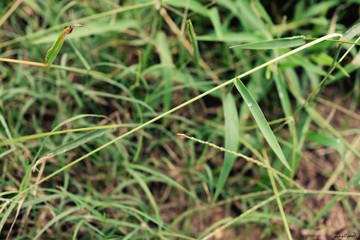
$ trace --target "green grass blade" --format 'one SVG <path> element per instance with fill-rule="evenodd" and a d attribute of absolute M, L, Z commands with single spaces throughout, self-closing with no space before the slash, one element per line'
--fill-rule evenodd
<path fill-rule="evenodd" d="M 256 101 L 252 96 L 240 79 L 237 78 L 234 82 L 236 87 L 243 98 L 246 104 L 248 105 L 251 112 L 260 130 L 264 136 L 266 140 L 274 152 L 280 160 L 284 165 L 287 168 L 291 171 L 291 169 L 288 163 L 285 158 L 284 154 L 274 134 L 265 118 L 265 117 Z"/>
<path fill-rule="evenodd" d="M 214 27 L 216 35 L 219 39 L 221 39 L 223 38 L 223 34 L 222 25 L 220 20 L 219 11 L 218 13 L 218 8 L 214 7 L 208 11 L 208 13 L 209 17 Z"/>
<path fill-rule="evenodd" d="M 38 182 L 23 190 L 28 191 L 32 189 L 39 184 L 46 181 L 55 176 L 61 172 L 71 167 L 92 155 L 122 139 L 130 135 L 135 132 L 140 130 L 155 122 L 188 105 L 202 98 L 207 95 L 211 94 L 216 91 L 236 81 L 236 78 L 234 78 L 233 78 L 189 100 L 173 108 L 168 111 L 163 113 L 140 125 L 119 136 L 108 142 L 88 153 L 74 160 L 65 166 L 59 169 L 45 177 Z M 242 74 L 237 77 L 238 78 L 242 78 L 251 74 L 269 65 L 279 61 L 295 53 L 317 44 L 326 40 L 326 39 L 343 36 L 341 34 L 335 33 L 324 36 L 305 45 L 295 49 L 280 56 L 267 62 L 260 65 Z M 0 61 L 2 60 L 0 57 Z"/>
<path fill-rule="evenodd" d="M 273 40 L 264 41 L 254 42 L 238 45 L 231 46 L 230 48 L 252 49 L 262 50 L 269 49 L 273 49 L 290 48 L 300 46 L 305 44 L 304 36 L 293 36 L 295 37 L 281 38 Z"/>
<path fill-rule="evenodd" d="M 77 19 L 76 22 L 79 23 L 83 23 L 91 21 L 97 19 L 104 19 L 104 17 L 110 16 L 118 13 L 122 13 L 127 12 L 133 10 L 137 10 L 141 8 L 144 8 L 149 7 L 154 5 L 155 1 L 150 1 L 142 3 L 126 6 L 124 6 L 120 8 L 111 9 L 111 10 L 92 15 Z M 48 31 L 53 30 L 57 30 L 62 29 L 67 26 L 73 24 L 74 24 L 74 20 L 71 20 L 71 21 L 60 24 L 45 30 L 41 30 L 37 32 L 23 36 L 18 37 L 14 39 L 1 43 L 0 44 L 0 48 L 2 48 L 16 43 L 19 42 L 31 39 L 37 38 L 44 39 L 39 37 L 49 34 L 48 33 Z M 54 41 L 55 38 L 56 40 L 56 36 L 50 40 L 50 42 Z M 102 27 L 107 26 L 105 23 L 101 24 Z M 96 32 L 92 25 L 93 32 L 96 33 Z M 129 18 L 125 21 L 129 22 Z"/>
<path fill-rule="evenodd" d="M 355 24 L 353 27 L 352 27 L 347 30 L 343 35 L 343 37 L 344 41 L 348 41 L 354 38 L 354 37 L 359 35 L 360 33 L 360 23 Z"/>
<path fill-rule="evenodd" d="M 81 210 L 83 208 L 79 207 L 69 208 L 68 210 L 61 213 L 51 220 L 41 229 L 35 237 L 34 240 L 38 239 L 42 234 L 54 224 L 56 223 L 67 216 L 71 216 L 74 213 Z"/>
<path fill-rule="evenodd" d="M 278 194 L 280 195 L 275 195 L 270 197 L 263 201 L 255 205 L 251 208 L 247 210 L 235 218 L 231 219 L 232 220 L 224 224 L 205 236 L 202 240 L 207 240 L 212 239 L 212 238 L 216 233 L 221 231 L 226 228 L 251 214 L 259 208 L 264 206 L 274 200 L 279 196 L 280 198 L 284 193 L 286 191 L 282 191 Z"/>
<path fill-rule="evenodd" d="M 21 198 L 21 195 L 18 195 L 14 197 L 12 203 L 11 201 L 3 203 L 2 205 L 3 205 L 0 209 L 0 214 L 1 218 L 0 223 L 0 233 L 1 233 L 4 226 L 10 215 L 14 209 L 18 204 L 18 200 L 19 202 Z M 5 208 L 8 204 L 10 204 L 7 208 L 5 212 L 3 214 L 3 212 Z"/>
<path fill-rule="evenodd" d="M 116 21 L 111 24 L 103 20 L 99 20 L 97 21 L 91 22 L 91 25 L 88 25 L 91 27 L 91 31 L 85 28 L 79 28 L 72 32 L 71 35 L 67 35 L 66 38 L 69 39 L 78 39 L 80 38 L 94 36 L 99 35 L 103 35 L 109 32 L 116 31 L 120 31 L 131 28 L 135 28 L 137 26 L 135 21 L 129 19 L 127 20 L 120 20 Z M 32 40 L 31 43 L 35 45 L 39 45 L 53 42 L 56 38 L 57 40 L 58 33 L 48 33 L 46 36 Z"/>
<path fill-rule="evenodd" d="M 317 215 L 312 218 L 311 222 L 308 223 L 307 228 L 312 228 L 315 223 L 317 222 L 329 212 L 335 204 L 337 204 L 339 200 L 339 198 L 340 197 L 336 196 L 332 198 L 327 205 L 324 206 L 317 214 Z"/>
<path fill-rule="evenodd" d="M 67 28 L 63 30 L 60 34 L 57 39 L 51 47 L 47 52 L 45 59 L 45 63 L 50 65 L 55 59 L 59 52 L 63 44 L 65 35 L 69 30 L 68 27 Z"/>
<path fill-rule="evenodd" d="M 83 55 L 73 43 L 72 40 L 69 39 L 69 42 L 74 51 L 79 58 L 85 68 L 85 69 L 90 70 L 91 68 L 88 62 Z"/>
<path fill-rule="evenodd" d="M 50 157 L 53 157 L 58 155 L 72 150 L 82 145 L 83 144 L 88 142 L 103 135 L 105 133 L 111 131 L 108 129 L 103 130 L 99 129 L 101 130 L 97 130 L 84 134 L 81 136 L 56 148 L 44 156 L 43 158 L 46 159 Z M 38 160 L 39 161 L 41 161 L 42 158 Z"/>
<path fill-rule="evenodd" d="M 223 218 L 220 220 L 214 223 L 210 226 L 204 231 L 200 234 L 198 239 L 204 239 L 204 237 L 212 231 L 213 231 L 219 227 L 219 226 L 224 225 L 228 223 L 233 219 L 229 217 L 226 218 Z"/>
<path fill-rule="evenodd" d="M 55 59 L 61 49 L 62 46 L 64 42 L 66 36 L 72 33 L 73 29 L 77 27 L 84 27 L 84 25 L 76 24 L 74 24 L 74 25 L 66 27 L 61 33 L 58 37 L 57 39 L 52 46 L 48 51 L 45 58 L 45 62 L 47 65 L 51 65 L 51 64 Z"/>
<path fill-rule="evenodd" d="M 296 186 L 300 189 L 304 189 L 302 187 L 290 178 L 288 177 L 284 174 L 273 168 L 269 165 L 268 164 L 264 164 L 262 161 L 252 158 L 240 153 L 232 151 L 229 150 L 212 143 L 205 141 L 179 133 L 178 135 L 197 142 L 211 147 L 218 150 L 234 155 L 234 156 L 242 158 L 247 161 L 255 164 L 261 167 L 268 169 L 270 169 L 275 173 L 288 181 L 292 184 Z M 212 180 L 211 172 L 209 168 L 208 173 L 209 176 L 210 174 L 210 179 L 208 180 Z M 244 144 L 244 147 L 249 147 Z M 241 139 L 242 138 L 238 139 L 241 140 Z"/>
<path fill-rule="evenodd" d="M 44 140 L 36 154 L 31 163 L 29 166 L 29 168 L 22 181 L 20 186 L 19 191 L 21 191 L 29 184 L 30 172 L 30 168 L 32 168 L 36 163 L 42 151 L 45 146 L 45 144 L 51 135 L 47 135 Z M 93 114 L 85 114 L 81 115 L 75 116 L 62 122 L 55 127 L 52 131 L 55 131 L 67 123 L 69 123 L 78 119 L 84 118 L 87 117 L 95 117 L 100 118 L 98 117 L 104 118 L 108 118 L 105 116 Z"/>
<path fill-rule="evenodd" d="M 239 138 L 239 120 L 235 100 L 231 94 L 228 94 L 223 97 L 223 103 L 225 123 L 225 149 L 232 151 L 237 152 L 238 148 Z M 217 184 L 215 193 L 213 201 L 215 202 L 219 195 L 222 191 L 229 174 L 234 162 L 236 156 L 233 155 L 225 151 L 225 156 L 223 166 L 222 165 L 220 176 Z"/>
<path fill-rule="evenodd" d="M 255 0 L 254 3 L 254 5 L 256 9 L 264 20 L 267 21 L 265 22 L 271 26 L 273 26 L 274 25 L 272 20 L 271 18 L 264 7 L 260 2 L 259 0 Z"/>
<path fill-rule="evenodd" d="M 292 120 L 287 121 L 291 138 L 292 138 L 292 151 L 290 164 L 292 169 L 292 173 L 295 173 L 297 164 L 296 163 L 296 147 L 298 146 L 297 142 L 297 138 L 295 124 L 294 118 L 292 117 L 292 113 L 291 102 L 286 87 L 286 83 L 281 70 L 277 69 L 274 74 L 274 79 L 275 83 L 278 93 L 281 105 L 284 113 L 287 118 Z"/>
<path fill-rule="evenodd" d="M 170 49 L 166 36 L 164 32 L 159 32 L 157 35 L 156 39 L 158 43 L 157 42 L 157 47 L 160 57 L 160 59 L 161 63 L 165 64 L 171 64 L 172 66 L 173 62 L 172 57 Z M 166 110 L 170 109 L 171 105 L 172 95 L 172 79 L 173 71 L 171 67 L 165 67 L 162 69 L 163 79 L 164 79 L 163 86 L 165 90 L 170 90 L 165 94 L 164 95 L 163 100 L 164 106 L 164 110 Z"/>
<path fill-rule="evenodd" d="M 298 1 L 280 6 L 260 0 L 184 0 L 91 1 L 90 5 L 75 1 L 0 0 L 0 11 L 5 15 L 0 35 L 1 61 L 0 68 L 0 177 L 0 236 L 11 238 L 34 238 L 42 231 L 38 239 L 77 239 L 81 238 L 106 239 L 228 239 L 269 238 L 290 239 L 294 236 L 311 237 L 324 227 L 322 220 L 327 217 L 333 219 L 336 210 L 342 209 L 347 229 L 332 228 L 325 234 L 331 236 L 353 229 L 360 229 L 356 214 L 360 209 L 360 193 L 351 191 L 359 190 L 360 170 L 356 167 L 360 157 L 360 116 L 357 112 L 360 98 L 360 53 L 351 45 L 360 46 L 358 42 L 343 41 L 343 36 L 356 39 L 360 31 L 356 21 L 349 26 L 356 1 Z M 250 110 L 256 103 L 260 109 L 291 170 L 287 168 L 269 145 Z M 92 30 L 78 28 L 65 38 L 50 65 L 44 63 L 45 54 L 65 27 L 86 23 Z M 253 101 L 250 107 L 233 86 L 240 78 Z M 314 168 L 314 163 L 324 165 L 323 152 L 335 159 L 333 168 Z M 315 214 L 313 204 L 303 204 L 310 196 L 319 202 Z M 81 209 L 54 220 L 57 216 L 75 207 Z M 106 115 L 96 119 L 85 118 L 84 113 Z M 189 137 L 177 139 L 177 132 L 189 133 Z M 329 178 L 325 184 L 319 179 L 319 175 Z M 9 10 L 8 1 L 17 3 Z M 228 46 L 243 44 L 234 50 Z M 336 204 L 325 206 L 333 198 Z M 329 109 L 332 114 L 324 120 Z M 229 114 L 238 115 L 234 121 Z"/>
<path fill-rule="evenodd" d="M 230 9 L 231 7 L 233 12 L 234 10 L 237 17 L 238 17 L 242 24 L 244 28 L 249 30 L 251 31 L 260 32 L 265 38 L 266 39 L 271 39 L 272 37 L 270 32 L 266 25 L 265 25 L 263 21 L 257 17 L 249 1 L 235 1 L 227 0 L 228 4 L 227 4 Z M 222 4 L 223 1 L 218 1 L 219 4 Z"/>
<path fill-rule="evenodd" d="M 142 106 L 144 107 L 153 113 L 155 113 L 154 109 L 150 106 L 142 101 L 135 98 L 128 97 L 119 95 L 120 94 L 113 94 L 105 92 L 100 91 L 86 90 L 84 93 L 84 95 L 93 96 L 97 96 L 101 97 L 108 98 L 118 99 L 122 101 L 127 101 L 132 103 L 135 105 L 137 104 Z"/>
<path fill-rule="evenodd" d="M 306 139 L 312 142 L 315 142 L 323 146 L 332 148 L 336 150 L 338 152 L 342 159 L 344 159 L 345 151 L 344 146 L 341 142 L 341 141 L 324 133 L 308 131 L 306 134 Z"/>
<path fill-rule="evenodd" d="M 169 177 L 158 171 L 154 170 L 150 168 L 139 165 L 132 164 L 128 164 L 129 167 L 133 169 L 140 170 L 144 172 L 146 172 L 162 179 L 163 179 L 163 181 L 169 185 L 170 185 L 183 191 L 186 193 L 195 200 L 199 201 L 196 195 L 188 190 L 180 184 Z"/>
<path fill-rule="evenodd" d="M 146 183 L 145 183 L 143 179 L 139 174 L 139 173 L 129 168 L 127 168 L 127 172 L 136 179 L 140 186 L 142 188 L 150 202 L 152 207 L 153 207 L 157 220 L 158 229 L 160 236 L 162 233 L 162 222 L 160 212 L 156 202 L 153 195 L 152 194 Z"/>
<path fill-rule="evenodd" d="M 219 39 L 216 34 L 212 33 L 204 35 L 197 35 L 197 39 L 198 41 L 215 42 L 224 42 L 234 44 L 234 43 L 253 42 L 262 40 L 261 38 L 249 32 L 235 32 L 237 33 L 231 32 L 224 32 L 223 34 L 223 38 Z"/>
<path fill-rule="evenodd" d="M 284 210 L 282 202 L 280 197 L 279 194 L 278 188 L 275 181 L 274 176 L 274 175 L 276 176 L 272 170 L 273 169 L 267 169 L 267 170 L 274 193 L 276 197 L 276 199 L 281 216 L 283 221 L 286 233 L 287 233 L 288 239 L 292 240 L 292 237 Z M 267 155 L 265 149 L 264 152 L 264 159 L 266 164 L 270 165 L 270 163 Z"/>
<path fill-rule="evenodd" d="M 5 132 L 8 138 L 8 141 L 11 143 L 13 139 L 8 126 L 5 119 L 1 113 L 0 114 L 0 123 L 3 127 L 5 130 Z M 4 141 L 6 141 L 5 139 Z M 13 146 L 12 147 L 13 149 Z"/>
<path fill-rule="evenodd" d="M 194 58 L 197 69 L 200 69 L 199 62 L 200 55 L 199 52 L 198 44 L 196 36 L 192 23 L 190 19 L 189 18 L 186 22 L 186 27 L 188 35 L 190 42 L 191 43 L 194 50 Z"/>
<path fill-rule="evenodd" d="M 90 127 L 80 128 L 71 129 L 56 131 L 47 132 L 43 133 L 28 135 L 15 138 L 11 139 L 12 140 L 8 139 L 1 141 L 0 142 L 0 147 L 15 143 L 20 143 L 35 139 L 43 138 L 45 137 L 68 133 L 79 132 L 89 131 L 103 129 L 113 129 L 120 128 L 133 127 L 137 125 L 138 124 L 119 124 L 117 125 L 106 125 Z"/>
<path fill-rule="evenodd" d="M 196 1 L 190 1 L 188 4 L 187 1 L 171 0 L 164 0 L 163 2 L 169 5 L 174 7 L 187 8 L 192 11 L 204 16 L 207 16 L 209 10 L 203 5 L 200 2 Z"/>
<path fill-rule="evenodd" d="M 338 141 L 351 151 L 359 160 L 360 158 L 360 152 L 351 145 L 344 137 L 339 134 L 337 130 L 328 123 L 326 121 L 315 109 L 311 107 L 306 105 L 305 108 L 307 112 L 318 126 L 325 128 L 333 135 L 337 138 L 337 142 Z"/>

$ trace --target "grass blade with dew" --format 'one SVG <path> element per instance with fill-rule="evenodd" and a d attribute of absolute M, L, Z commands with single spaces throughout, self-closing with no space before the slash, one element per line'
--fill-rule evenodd
<path fill-rule="evenodd" d="M 252 114 L 260 130 L 264 136 L 266 140 L 274 152 L 280 160 L 284 165 L 287 168 L 291 171 L 292 171 L 288 163 L 285 158 L 284 154 L 276 138 L 259 106 L 256 101 L 239 78 L 236 78 L 234 81 L 236 87 L 246 103 L 249 107 Z"/>

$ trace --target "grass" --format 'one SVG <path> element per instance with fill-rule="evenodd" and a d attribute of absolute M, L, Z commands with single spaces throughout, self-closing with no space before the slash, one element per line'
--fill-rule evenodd
<path fill-rule="evenodd" d="M 151 239 L 270 239 L 333 238 L 340 234 L 359 233 L 359 179 L 360 139 L 358 135 L 360 125 L 359 102 L 358 45 L 360 28 L 350 14 L 358 5 L 337 1 L 314 3 L 309 7 L 305 1 L 276 8 L 270 3 L 238 1 L 126 1 L 119 5 L 113 2 L 51 1 L 45 2 L 36 0 L 0 3 L 0 104 L 0 158 L 1 162 L 0 199 L 0 235 L 2 239 Z M 92 30 L 79 28 L 66 38 L 62 48 L 50 68 L 44 62 L 45 55 L 64 27 L 72 24 L 84 24 Z"/>

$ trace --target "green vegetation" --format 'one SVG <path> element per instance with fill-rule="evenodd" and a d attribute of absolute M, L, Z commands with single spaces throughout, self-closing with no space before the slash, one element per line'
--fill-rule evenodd
<path fill-rule="evenodd" d="M 248 1 L 144 0 L 120 1 L 69 1 L 13 0 L 0 3 L 0 239 L 301 239 L 318 238 L 331 239 L 343 234 L 360 234 L 359 171 L 360 149 L 360 79 L 358 46 L 360 27 L 357 23 L 360 6 L 356 3 L 345 3 L 339 0 L 319 2 L 300 1 L 285 5 L 279 1 Z M 84 26 L 92 29 L 78 28 L 61 40 L 69 26 Z M 48 62 L 44 62 L 47 52 L 53 46 Z"/>

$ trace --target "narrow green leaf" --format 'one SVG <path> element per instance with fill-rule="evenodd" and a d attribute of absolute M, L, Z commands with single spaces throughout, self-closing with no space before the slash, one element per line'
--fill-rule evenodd
<path fill-rule="evenodd" d="M 319 2 L 316 4 L 311 4 L 308 9 L 307 3 L 305 6 L 306 6 L 306 10 L 300 11 L 300 13 L 299 14 L 301 19 L 310 19 L 316 16 L 326 13 L 328 10 L 329 9 L 339 4 L 339 3 L 340 2 L 331 0 L 332 1 L 327 1 Z"/>
<path fill-rule="evenodd" d="M 127 29 L 132 28 L 136 28 L 137 26 L 137 22 L 130 19 L 124 20 L 118 20 L 110 24 L 102 19 L 101 20 L 93 21 L 91 23 L 91 31 L 84 29 L 79 28 L 77 31 L 71 33 L 71 35 L 65 36 L 69 39 L 76 39 L 84 37 L 88 37 L 93 35 L 97 35 L 102 36 L 110 32 L 118 32 Z M 58 37 L 58 33 L 47 33 L 45 36 L 31 40 L 31 43 L 36 45 L 40 45 L 54 42 Z"/>
<path fill-rule="evenodd" d="M 237 152 L 238 148 L 239 138 L 239 119 L 236 106 L 235 100 L 232 94 L 226 94 L 222 100 L 224 109 L 225 127 L 225 149 L 232 151 Z M 215 202 L 221 192 L 222 191 L 231 169 L 235 160 L 236 156 L 228 152 L 225 152 L 225 156 L 219 179 L 217 185 L 213 201 Z"/>
<path fill-rule="evenodd" d="M 83 208 L 79 207 L 73 207 L 75 208 L 71 208 L 61 213 L 47 223 L 38 233 L 35 237 L 34 239 L 38 239 L 46 230 L 59 221 L 67 216 L 71 216 L 72 215 L 76 212 L 81 210 Z"/>
<path fill-rule="evenodd" d="M 125 101 L 133 103 L 135 105 L 140 105 L 146 108 L 152 112 L 153 113 L 155 112 L 153 108 L 144 102 L 135 98 L 128 97 L 117 94 L 113 94 L 105 92 L 98 91 L 86 90 L 84 93 L 84 95 L 93 96 L 98 96 L 108 98 L 120 99 L 121 101 Z"/>
<path fill-rule="evenodd" d="M 286 64 L 293 64 L 293 67 L 298 66 L 302 66 L 308 73 L 324 76 L 328 73 L 320 66 L 315 64 L 311 61 L 308 59 L 304 58 L 299 54 L 295 54 L 291 56 L 289 56 L 289 57 Z M 311 78 L 312 77 L 310 75 L 309 78 Z M 312 81 L 311 79 L 309 80 Z"/>
<path fill-rule="evenodd" d="M 60 34 L 57 39 L 52 46 L 48 51 L 45 58 L 45 63 L 49 65 L 54 61 L 60 50 L 64 42 L 66 36 L 72 33 L 73 29 L 76 27 L 84 27 L 84 25 L 76 24 L 75 24 L 65 28 Z"/>
<path fill-rule="evenodd" d="M 319 211 L 318 211 L 317 215 L 313 218 L 312 217 L 311 223 L 310 221 L 306 227 L 310 229 L 313 228 L 313 225 L 325 216 L 336 203 L 338 203 L 339 196 L 335 196 Z"/>
<path fill-rule="evenodd" d="M 189 1 L 189 3 L 186 2 L 188 1 L 170 0 L 163 0 L 162 2 L 174 7 L 185 8 L 183 9 L 188 8 L 186 9 L 190 10 L 195 13 L 205 16 L 207 16 L 209 11 L 207 7 L 203 5 L 198 1 Z"/>
<path fill-rule="evenodd" d="M 286 215 L 284 211 L 283 204 L 279 195 L 279 192 L 275 181 L 274 174 L 276 178 L 276 176 L 271 169 L 267 169 L 270 180 L 273 190 L 274 193 L 276 197 L 276 199 L 280 213 L 282 218 L 286 233 L 287 233 L 288 239 L 292 240 L 292 236 L 290 231 L 289 226 Z M 270 163 L 265 150 L 264 151 L 264 160 L 266 164 L 270 165 Z"/>
<path fill-rule="evenodd" d="M 250 43 L 232 46 L 230 48 L 254 49 L 276 49 L 287 48 L 296 47 L 305 44 L 304 36 L 293 36 L 295 37 L 281 38 L 273 40 L 263 41 Z"/>
<path fill-rule="evenodd" d="M 318 65 L 331 66 L 332 66 L 333 62 L 334 62 L 334 58 L 323 52 L 322 53 L 312 56 L 312 58 Z M 338 63 L 337 67 L 346 77 L 350 78 L 350 74 L 339 64 Z"/>
<path fill-rule="evenodd" d="M 240 79 L 236 78 L 234 81 L 236 87 L 239 92 L 248 106 L 260 130 L 264 136 L 266 140 L 274 152 L 280 160 L 284 165 L 287 168 L 291 171 L 291 169 L 288 163 L 285 158 L 284 154 L 276 138 L 259 106 L 255 100 Z"/>
<path fill-rule="evenodd" d="M 156 39 L 157 43 L 157 47 L 160 57 L 160 59 L 161 63 L 165 64 L 173 64 L 172 56 L 168 42 L 168 41 L 164 32 L 159 32 L 157 35 Z M 171 108 L 172 90 L 172 83 L 171 79 L 172 77 L 173 71 L 171 67 L 165 67 L 162 69 L 163 77 L 163 84 L 164 90 L 169 91 L 165 94 L 164 95 L 163 99 L 164 105 L 164 110 L 166 111 Z"/>
<path fill-rule="evenodd" d="M 69 42 L 75 53 L 79 58 L 83 65 L 87 70 L 90 70 L 91 68 L 89 64 L 83 55 L 77 48 L 73 43 L 71 40 Z"/>
<path fill-rule="evenodd" d="M 62 46 L 64 41 L 64 37 L 68 34 L 69 34 L 69 27 L 68 27 L 64 29 L 58 37 L 57 39 L 52 46 L 47 52 L 45 59 L 45 63 L 50 65 L 55 59 L 60 50 Z"/>
<path fill-rule="evenodd" d="M 214 231 L 221 226 L 225 225 L 231 221 L 233 219 L 230 217 L 225 217 L 217 221 L 205 229 L 198 237 L 198 239 L 205 239 L 205 236 L 211 232 Z"/>
<path fill-rule="evenodd" d="M 162 235 L 162 221 L 159 209 L 156 202 L 154 197 L 147 185 L 139 173 L 133 170 L 134 169 L 127 168 L 127 172 L 136 180 L 145 193 L 155 213 L 157 221 L 159 234 Z"/>
<path fill-rule="evenodd" d="M 343 39 L 344 41 L 348 41 L 352 39 L 356 36 L 360 34 L 360 23 L 358 23 L 356 24 L 347 30 L 343 35 Z"/>
<path fill-rule="evenodd" d="M 200 59 L 199 52 L 198 43 L 196 37 L 196 36 L 192 23 L 190 19 L 189 18 L 186 22 L 186 26 L 189 39 L 191 44 L 192 44 L 194 51 L 194 58 L 196 66 L 198 69 L 200 68 L 199 63 L 199 57 Z"/>
<path fill-rule="evenodd" d="M 357 171 L 348 183 L 348 188 L 352 187 L 350 186 L 357 187 L 360 185 L 360 169 L 357 170 Z"/>
<path fill-rule="evenodd" d="M 283 75 L 281 70 L 277 69 L 274 74 L 274 78 L 277 90 L 282 108 L 285 115 L 288 119 L 292 119 L 292 111 L 291 104 L 287 89 L 286 88 L 286 83 Z M 289 121 L 288 124 L 290 134 L 292 141 L 292 148 L 291 159 L 290 164 L 293 172 L 291 173 L 295 173 L 296 167 L 296 155 L 297 139 L 295 126 L 295 122 L 293 121 Z M 285 149 L 285 153 L 286 155 L 286 151 Z"/>
<path fill-rule="evenodd" d="M 220 39 L 224 38 L 223 37 L 222 23 L 221 25 L 221 23 L 219 14 L 218 9 L 217 7 L 214 7 L 210 9 L 208 13 L 210 19 L 214 27 L 215 32 L 217 37 Z"/>
<path fill-rule="evenodd" d="M 306 139 L 307 139 L 312 142 L 315 142 L 323 146 L 329 147 L 336 150 L 338 152 L 342 159 L 344 159 L 345 151 L 344 146 L 340 140 L 323 133 L 308 131 L 306 134 Z"/>
<path fill-rule="evenodd" d="M 131 89 L 133 89 L 139 86 L 140 86 L 140 82 L 142 69 L 143 61 L 143 55 L 141 51 L 139 49 L 138 52 L 138 57 L 139 61 L 136 74 L 136 78 L 135 82 L 131 87 Z M 147 82 L 145 81 L 144 81 L 145 83 Z"/>
<path fill-rule="evenodd" d="M 220 40 L 216 34 L 212 33 L 199 36 L 195 38 L 199 41 L 218 42 L 236 43 L 253 42 L 263 40 L 263 39 L 256 35 L 250 32 L 235 32 L 237 33 L 231 32 L 224 32 L 222 37 Z"/>
<path fill-rule="evenodd" d="M 21 198 L 21 194 L 19 194 L 13 198 L 12 201 L 10 201 L 6 203 L 2 204 L 2 206 L 0 209 L 1 218 L 0 223 L 0 231 L 1 233 L 4 226 L 10 215 L 14 209 L 18 204 L 18 200 L 19 202 Z M 2 211 L 4 211 L 7 206 L 7 208 L 5 212 Z"/>
<path fill-rule="evenodd" d="M 226 2 L 227 7 L 229 7 L 229 10 L 233 11 L 234 15 L 238 17 L 241 22 L 242 26 L 246 29 L 250 31 L 260 32 L 266 39 L 272 39 L 272 36 L 269 30 L 269 29 L 261 19 L 257 17 L 251 5 L 250 1 L 245 1 L 221 0 L 223 1 L 218 1 L 217 0 L 218 4 L 222 4 Z"/>
<path fill-rule="evenodd" d="M 144 166 L 132 164 L 128 164 L 129 167 L 133 169 L 139 170 L 145 172 L 146 172 L 154 176 L 158 177 L 163 180 L 167 184 L 179 189 L 182 191 L 183 191 L 186 193 L 195 200 L 198 200 L 197 196 L 193 193 L 191 192 L 171 178 L 160 172 Z"/>
<path fill-rule="evenodd" d="M 301 84 L 300 85 L 300 80 L 294 69 L 295 68 L 287 68 L 283 70 L 287 80 L 287 84 L 296 96 L 298 96 L 303 97 L 304 95 L 303 88 Z"/>
<path fill-rule="evenodd" d="M 3 127 L 5 130 L 5 132 L 8 138 L 8 141 L 11 142 L 12 140 L 12 136 L 9 129 L 5 119 L 1 113 L 0 114 L 0 123 Z"/>
<path fill-rule="evenodd" d="M 254 3 L 254 5 L 261 16 L 266 22 L 268 24 L 271 26 L 275 25 L 273 23 L 273 22 L 271 18 L 268 14 L 263 5 L 261 4 L 259 0 L 255 0 Z"/>
<path fill-rule="evenodd" d="M 56 148 L 41 158 L 39 158 L 32 168 L 32 171 L 35 171 L 37 165 L 47 160 L 48 159 L 59 155 L 72 150 L 96 138 L 101 136 L 110 130 L 108 129 L 100 129 L 84 134 L 79 137 Z"/>
<path fill-rule="evenodd" d="M 360 159 L 360 152 L 351 145 L 346 139 L 338 133 L 336 129 L 335 129 L 329 124 L 326 121 L 315 109 L 308 105 L 305 105 L 305 108 L 308 113 L 314 122 L 319 126 L 323 128 L 325 128 L 333 135 L 340 140 L 338 140 L 338 141 L 351 151 L 356 157 Z"/>
<path fill-rule="evenodd" d="M 101 136 L 107 132 L 111 131 L 108 129 L 99 129 L 101 130 L 97 130 L 84 134 L 81 136 L 56 148 L 49 153 L 53 155 L 58 155 L 66 152 L 76 148 L 82 145 L 83 144 L 88 142 L 96 138 Z"/>
<path fill-rule="evenodd" d="M 99 209 L 94 208 L 90 201 L 87 201 L 78 195 L 77 194 L 73 194 L 67 191 L 65 188 L 61 187 L 60 188 L 62 195 L 63 198 L 64 196 L 64 195 L 71 199 L 76 205 L 82 209 L 87 209 L 90 213 L 98 218 L 102 221 L 105 221 L 105 217 L 97 210 Z"/>
<path fill-rule="evenodd" d="M 292 110 L 290 100 L 286 87 L 286 83 L 283 75 L 280 69 L 279 70 L 278 68 L 277 73 L 274 74 L 274 78 L 281 104 L 282 107 L 286 117 L 290 117 L 292 114 Z"/>

